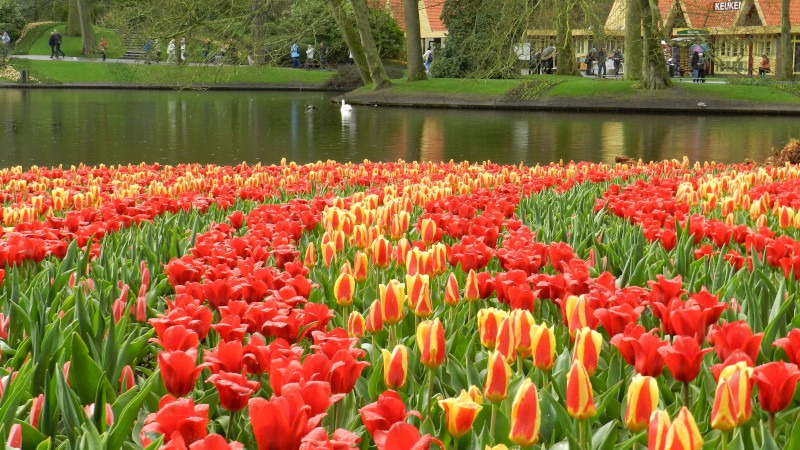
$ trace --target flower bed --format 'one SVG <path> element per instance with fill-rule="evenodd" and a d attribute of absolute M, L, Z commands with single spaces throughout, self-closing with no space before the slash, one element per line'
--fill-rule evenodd
<path fill-rule="evenodd" d="M 630 165 L 564 164 L 534 167 L 457 163 L 372 163 L 218 167 L 200 165 L 8 169 L 0 172 L 4 187 L 0 255 L 5 265 L 0 302 L 0 335 L 4 357 L 0 417 L 5 441 L 14 448 L 156 448 L 183 449 L 450 448 L 521 447 L 626 449 L 639 448 L 793 448 L 800 440 L 795 385 L 800 378 L 797 294 L 800 172 L 791 167 L 716 166 L 669 162 Z"/>

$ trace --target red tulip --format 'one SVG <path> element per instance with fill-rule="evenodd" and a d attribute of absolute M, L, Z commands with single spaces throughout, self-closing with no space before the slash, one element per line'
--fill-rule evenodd
<path fill-rule="evenodd" d="M 701 349 L 696 340 L 692 338 L 684 336 L 676 336 L 671 344 L 659 347 L 658 351 L 674 379 L 683 383 L 688 383 L 695 379 L 700 371 L 703 356 L 713 350 L 709 348 Z"/>
<path fill-rule="evenodd" d="M 198 375 L 207 364 L 196 365 L 197 355 L 197 351 L 193 349 L 186 351 L 159 352 L 157 357 L 158 364 L 165 387 L 169 393 L 177 397 L 181 397 L 191 392 L 193 388 Z"/>
<path fill-rule="evenodd" d="M 8 437 L 6 445 L 10 448 L 14 449 L 18 449 L 22 448 L 22 424 L 16 423 L 11 426 Z"/>
<path fill-rule="evenodd" d="M 236 441 L 227 442 L 224 437 L 218 434 L 209 434 L 204 438 L 195 442 L 188 446 L 188 450 L 244 450 L 244 445 Z"/>
<path fill-rule="evenodd" d="M 252 430 L 259 450 L 274 450 L 295 449 L 299 448 L 303 437 L 320 423 L 322 415 L 309 417 L 309 409 L 301 395 L 295 392 L 290 395 L 280 396 L 274 396 L 267 400 L 263 398 L 251 398 L 248 403 L 248 408 Z"/>
<path fill-rule="evenodd" d="M 759 390 L 759 403 L 764 410 L 770 413 L 774 414 L 788 407 L 793 397 L 797 383 L 800 378 L 800 369 L 794 364 L 787 363 L 782 362 L 772 362 L 756 367 L 753 371 L 753 379 Z"/>
<path fill-rule="evenodd" d="M 135 384 L 135 379 L 133 371 L 130 365 L 126 365 L 122 370 L 119 380 L 120 388 L 120 393 L 123 393 L 133 388 Z"/>
<path fill-rule="evenodd" d="M 221 342 L 209 352 L 205 355 L 205 360 L 211 368 L 211 371 L 215 373 L 220 371 L 224 371 L 234 373 L 240 373 L 244 365 L 244 347 L 241 341 L 232 341 L 230 342 Z"/>
<path fill-rule="evenodd" d="M 753 334 L 747 322 L 741 320 L 730 323 L 724 323 L 721 327 L 716 325 L 712 326 L 708 336 L 708 340 L 714 347 L 716 353 L 720 360 L 725 361 L 734 351 L 739 350 L 743 351 L 755 363 L 760 349 L 763 333 Z"/>
<path fill-rule="evenodd" d="M 397 422 L 387 431 L 377 431 L 374 439 L 378 450 L 429 450 L 432 444 L 437 444 L 440 449 L 444 450 L 444 446 L 438 439 L 434 438 L 428 434 L 422 436 L 418 429 L 412 425 L 404 422 Z"/>
<path fill-rule="evenodd" d="M 406 405 L 398 394 L 392 390 L 387 390 L 380 394 L 377 401 L 369 404 L 363 407 L 359 410 L 361 418 L 369 434 L 374 438 L 377 431 L 388 431 L 395 423 L 404 422 L 408 417 L 413 416 L 421 418 L 420 414 L 413 410 L 406 413 Z"/>
<path fill-rule="evenodd" d="M 157 434 L 164 435 L 164 443 L 168 443 L 174 438 L 180 439 L 185 444 L 191 444 L 202 439 L 207 435 L 208 413 L 209 406 L 205 404 L 195 405 L 191 398 L 181 398 L 177 399 L 167 394 L 161 399 L 158 411 L 148 415 L 140 433 L 140 439 L 145 447 L 151 443 L 150 434 Z"/>
<path fill-rule="evenodd" d="M 795 328 L 789 331 L 787 337 L 777 339 L 773 342 L 773 346 L 776 346 L 782 348 L 786 354 L 790 362 L 796 365 L 800 363 L 800 329 Z"/>
<path fill-rule="evenodd" d="M 302 440 L 300 450 L 342 450 L 355 447 L 361 440 L 359 436 L 349 431 L 342 429 L 336 429 L 330 439 L 325 428 L 317 427 L 309 432 Z"/>
<path fill-rule="evenodd" d="M 164 328 L 156 328 L 158 339 L 153 338 L 149 342 L 154 342 L 160 345 L 167 351 L 187 351 L 191 349 L 197 349 L 199 341 L 198 334 L 182 325 L 177 324 Z"/>
<path fill-rule="evenodd" d="M 210 376 L 207 381 L 214 384 L 219 394 L 220 404 L 224 409 L 234 412 L 243 409 L 252 395 L 260 386 L 259 381 L 250 381 L 246 376 L 239 373 L 233 373 L 221 371 Z"/>
<path fill-rule="evenodd" d="M 244 215 L 242 211 L 237 210 L 230 215 L 228 217 L 230 224 L 237 230 L 241 228 L 246 224 L 246 220 Z"/>

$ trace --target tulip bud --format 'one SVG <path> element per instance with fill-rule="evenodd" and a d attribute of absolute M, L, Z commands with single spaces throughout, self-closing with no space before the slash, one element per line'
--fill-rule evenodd
<path fill-rule="evenodd" d="M 410 242 L 405 238 L 401 238 L 395 245 L 393 251 L 393 255 L 395 260 L 398 265 L 405 265 L 412 251 L 412 246 Z"/>
<path fill-rule="evenodd" d="M 710 424 L 712 428 L 725 432 L 729 431 L 737 426 L 737 420 L 738 412 L 735 407 L 733 396 L 730 384 L 727 379 L 721 378 L 718 383 L 716 388 L 714 401 L 711 413 Z"/>
<path fill-rule="evenodd" d="M 552 369 L 555 363 L 556 357 L 556 345 L 554 331 L 552 326 L 548 327 L 544 324 L 539 325 L 532 325 L 530 329 L 533 365 L 541 370 L 548 371 Z"/>
<path fill-rule="evenodd" d="M 571 336 L 575 336 L 576 332 L 581 328 L 587 327 L 594 329 L 598 320 L 594 317 L 594 312 L 585 296 L 577 296 L 571 295 L 566 300 L 565 317 L 569 330 Z"/>
<path fill-rule="evenodd" d="M 682 406 L 677 416 L 670 426 L 667 433 L 665 447 L 666 449 L 685 450 L 701 450 L 703 446 L 703 440 L 694 418 L 686 406 Z"/>
<path fill-rule="evenodd" d="M 429 276 L 418 274 L 416 275 L 406 275 L 406 285 L 408 297 L 409 309 L 413 310 L 418 317 L 426 318 L 432 314 L 432 307 L 429 282 Z"/>
<path fill-rule="evenodd" d="M 336 248 L 334 242 L 327 242 L 321 244 L 321 251 L 323 259 L 323 263 L 326 268 L 331 266 L 336 259 Z"/>
<path fill-rule="evenodd" d="M 508 383 L 512 373 L 511 369 L 506 361 L 505 357 L 499 352 L 495 351 L 489 353 L 487 368 L 487 373 L 484 388 L 484 396 L 491 402 L 496 403 L 501 401 L 507 397 L 508 393 Z"/>
<path fill-rule="evenodd" d="M 431 248 L 433 255 L 432 259 L 433 269 L 433 275 L 441 275 L 446 271 L 447 267 L 447 246 L 440 242 L 439 243 L 433 244 Z"/>
<path fill-rule="evenodd" d="M 347 328 L 348 336 L 352 337 L 359 338 L 359 339 L 364 336 L 366 324 L 365 323 L 365 318 L 357 311 L 352 311 L 348 318 Z"/>
<path fill-rule="evenodd" d="M 405 307 L 405 285 L 396 280 L 390 280 L 388 285 L 379 284 L 379 290 L 383 322 L 392 325 L 398 323 L 404 318 L 405 314 L 404 305 Z"/>
<path fill-rule="evenodd" d="M 467 392 L 472 400 L 476 403 L 481 404 L 485 403 L 484 402 L 484 398 L 480 388 L 474 385 L 471 385 Z"/>
<path fill-rule="evenodd" d="M 379 268 L 385 268 L 389 266 L 390 262 L 390 257 L 392 254 L 392 244 L 382 236 L 380 236 L 372 243 L 371 248 L 372 259 L 373 265 Z"/>
<path fill-rule="evenodd" d="M 364 249 L 368 247 L 370 242 L 368 239 L 368 235 L 367 226 L 364 224 L 358 224 L 353 227 L 353 232 L 351 238 L 351 244 L 355 247 L 360 249 Z"/>
<path fill-rule="evenodd" d="M 587 372 L 580 360 L 573 360 L 571 368 L 567 375 L 566 400 L 567 411 L 570 416 L 579 420 L 584 420 L 593 417 L 596 412 L 596 408 L 594 404 L 591 382 Z"/>
<path fill-rule="evenodd" d="M 509 435 L 509 439 L 513 442 L 523 447 L 531 446 L 538 441 L 541 422 L 541 415 L 539 405 L 538 393 L 536 387 L 530 379 L 526 378 L 518 390 L 516 395 L 512 404 L 511 421 L 511 429 Z"/>
<path fill-rule="evenodd" d="M 588 374 L 593 376 L 596 371 L 602 344 L 602 335 L 598 332 L 589 328 L 585 327 L 577 331 L 575 339 L 575 348 L 573 354 L 573 361 L 578 360 L 582 362 Z"/>
<path fill-rule="evenodd" d="M 420 232 L 421 240 L 427 245 L 429 245 L 438 239 L 436 237 L 438 229 L 436 222 L 432 219 L 428 218 L 423 218 L 420 223 Z"/>
<path fill-rule="evenodd" d="M 461 437 L 471 430 L 474 421 L 482 406 L 472 400 L 469 394 L 463 389 L 458 398 L 450 398 L 439 401 L 439 405 L 444 409 L 446 420 L 448 433 L 455 438 Z"/>
<path fill-rule="evenodd" d="M 531 353 L 531 326 L 535 324 L 535 321 L 531 312 L 525 309 L 516 309 L 511 311 L 510 319 L 511 319 L 515 343 L 516 347 L 516 351 L 520 357 L 527 358 Z"/>
<path fill-rule="evenodd" d="M 306 250 L 303 263 L 305 267 L 312 267 L 316 266 L 317 262 L 317 257 L 315 247 L 313 242 L 310 242 Z"/>
<path fill-rule="evenodd" d="M 465 282 L 464 299 L 469 302 L 478 300 L 480 297 L 480 292 L 477 274 L 474 269 L 470 269 Z"/>
<path fill-rule="evenodd" d="M 627 390 L 625 420 L 626 425 L 631 431 L 636 432 L 644 430 L 648 425 L 652 414 L 658 404 L 659 395 L 657 381 L 652 377 L 635 374 Z"/>
<path fill-rule="evenodd" d="M 408 349 L 402 345 L 397 345 L 391 353 L 385 349 L 382 350 L 384 375 L 384 383 L 388 389 L 392 389 L 396 390 L 402 387 L 406 381 L 408 370 Z"/>
<path fill-rule="evenodd" d="M 22 438 L 23 434 L 22 430 L 22 426 L 20 423 L 16 423 L 11 426 L 6 445 L 8 448 L 15 449 L 22 449 Z"/>
<path fill-rule="evenodd" d="M 479 311 L 477 315 L 478 328 L 481 344 L 486 348 L 491 350 L 495 349 L 498 330 L 501 321 L 507 317 L 507 313 L 505 311 L 494 308 L 484 308 Z"/>
<path fill-rule="evenodd" d="M 370 306 L 366 320 L 366 331 L 371 334 L 375 334 L 383 330 L 382 308 L 379 300 L 375 300 Z"/>
<path fill-rule="evenodd" d="M 34 428 L 38 429 L 38 426 L 40 417 L 44 402 L 44 394 L 40 394 L 34 398 L 32 404 L 30 414 L 30 425 Z"/>
<path fill-rule="evenodd" d="M 363 282 L 367 279 L 368 269 L 368 261 L 366 253 L 359 251 L 357 251 L 354 256 L 353 267 L 353 277 L 356 282 Z"/>
<path fill-rule="evenodd" d="M 355 280 L 353 276 L 347 273 L 342 273 L 336 280 L 334 284 L 334 296 L 338 305 L 343 306 L 348 306 L 352 304 L 355 287 Z"/>
<path fill-rule="evenodd" d="M 120 385 L 120 393 L 123 393 L 133 388 L 135 384 L 135 380 L 133 371 L 130 365 L 125 365 L 127 366 L 123 367 L 119 381 Z"/>
<path fill-rule="evenodd" d="M 431 369 L 438 367 L 443 363 L 446 356 L 444 330 L 442 324 L 438 318 L 431 321 L 424 321 L 417 327 L 416 338 L 418 347 L 420 351 L 420 360 L 422 364 Z"/>
<path fill-rule="evenodd" d="M 666 438 L 670 425 L 670 418 L 667 412 L 663 410 L 656 410 L 651 413 L 648 429 L 648 450 L 666 450 Z"/>
<path fill-rule="evenodd" d="M 503 355 L 507 362 L 513 362 L 516 357 L 516 337 L 513 328 L 513 324 L 510 317 L 506 317 L 499 323 L 496 340 L 495 349 L 496 350 Z"/>
<path fill-rule="evenodd" d="M 443 300 L 446 305 L 451 306 L 456 306 L 460 300 L 460 296 L 457 278 L 456 278 L 454 273 L 451 272 L 448 277 Z"/>

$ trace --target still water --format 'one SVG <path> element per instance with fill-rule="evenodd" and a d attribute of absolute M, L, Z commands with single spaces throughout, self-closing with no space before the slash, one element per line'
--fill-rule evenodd
<path fill-rule="evenodd" d="M 594 114 L 355 107 L 352 113 L 344 116 L 326 93 L 79 90 L 30 90 L 0 89 L 0 167 L 37 165 L 118 164 L 146 162 L 235 164 L 240 162 L 274 164 L 284 158 L 302 163 L 331 159 L 342 161 L 449 160 L 490 161 L 506 164 L 544 164 L 561 159 L 611 163 L 618 154 L 651 161 L 688 156 L 693 161 L 741 162 L 746 158 L 762 160 L 771 154 L 771 147 L 781 148 L 791 137 L 800 137 L 800 121 L 790 117 Z M 318 107 L 312 112 L 305 111 L 308 104 Z"/>

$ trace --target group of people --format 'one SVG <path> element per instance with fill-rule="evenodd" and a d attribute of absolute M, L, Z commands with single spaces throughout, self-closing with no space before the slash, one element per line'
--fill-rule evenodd
<path fill-rule="evenodd" d="M 596 69 L 593 74 L 598 78 L 604 78 L 607 74 L 607 64 L 610 59 L 614 69 L 614 75 L 619 75 L 620 70 L 623 61 L 623 57 L 620 49 L 617 49 L 609 56 L 606 50 L 602 46 L 600 49 L 592 48 L 586 56 L 586 75 L 590 77 L 593 73 L 593 67 L 596 62 Z"/>
<path fill-rule="evenodd" d="M 168 64 L 173 62 L 181 64 L 186 62 L 186 43 L 185 38 L 180 38 L 180 46 L 179 48 L 181 54 L 177 55 L 178 48 L 175 39 L 171 39 L 167 47 L 167 59 L 166 61 Z"/>
<path fill-rule="evenodd" d="M 50 59 L 58 59 L 59 55 L 62 57 L 66 56 L 64 52 L 61 49 L 62 40 L 62 36 L 57 30 L 53 30 L 49 38 L 48 43 L 51 49 Z"/>
<path fill-rule="evenodd" d="M 311 69 L 317 64 L 315 58 L 317 52 L 313 45 L 308 44 L 306 51 L 306 58 L 304 66 L 301 64 L 300 59 L 299 47 L 297 43 L 293 43 L 291 47 L 290 54 L 292 62 L 292 67 L 295 68 L 305 67 L 307 69 Z M 327 67 L 327 54 L 328 50 L 324 42 L 321 42 L 319 46 L 319 67 L 322 68 Z"/>
<path fill-rule="evenodd" d="M 703 52 L 694 51 L 690 60 L 690 65 L 693 72 L 693 83 L 705 83 L 706 72 L 706 68 L 708 63 Z"/>

